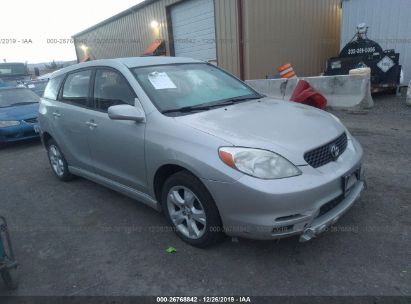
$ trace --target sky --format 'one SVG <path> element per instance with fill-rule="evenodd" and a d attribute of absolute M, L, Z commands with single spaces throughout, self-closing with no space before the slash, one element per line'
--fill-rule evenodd
<path fill-rule="evenodd" d="M 38 63 L 56 61 L 76 60 L 74 45 L 69 41 L 71 36 L 89 27 L 137 4 L 144 0 L 39 0 L 35 1 L 25 0 L 7 0 L 1 2 L 0 35 L 0 63 L 6 58 L 6 62 L 19 62 Z M 55 43 L 56 40 L 69 43 Z"/>

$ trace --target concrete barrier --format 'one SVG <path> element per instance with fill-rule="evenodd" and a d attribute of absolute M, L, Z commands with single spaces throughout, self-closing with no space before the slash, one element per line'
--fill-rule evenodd
<path fill-rule="evenodd" d="M 286 79 L 267 79 L 265 80 L 247 80 L 246 83 L 256 90 L 258 92 L 273 98 L 278 99 L 284 99 L 284 97 L 288 80 Z"/>
<path fill-rule="evenodd" d="M 371 86 L 369 76 L 355 75 L 341 75 L 337 76 L 329 76 L 311 77 L 295 78 L 287 80 L 285 79 L 253 80 L 245 81 L 257 91 L 270 97 L 285 100 L 289 100 L 299 80 L 302 79 L 308 82 L 316 90 L 324 96 L 327 100 L 327 106 L 333 108 L 372 108 L 374 104 L 371 94 Z"/>

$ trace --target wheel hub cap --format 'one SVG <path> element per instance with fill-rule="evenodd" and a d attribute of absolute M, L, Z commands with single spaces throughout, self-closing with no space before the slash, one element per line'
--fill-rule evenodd
<path fill-rule="evenodd" d="M 206 230 L 206 215 L 202 204 L 195 194 L 189 189 L 183 186 L 176 186 L 169 190 L 167 201 L 167 207 L 172 221 L 176 228 L 185 236 L 192 239 L 198 239 L 202 237 Z"/>
<path fill-rule="evenodd" d="M 49 156 L 50 162 L 54 172 L 59 176 L 65 175 L 64 174 L 64 165 L 63 158 L 59 150 L 55 145 L 51 145 L 49 148 Z"/>

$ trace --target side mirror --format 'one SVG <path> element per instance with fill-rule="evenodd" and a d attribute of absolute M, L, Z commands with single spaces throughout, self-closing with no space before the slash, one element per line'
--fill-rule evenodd
<path fill-rule="evenodd" d="M 110 119 L 115 120 L 126 120 L 139 122 L 143 122 L 145 119 L 145 115 L 142 109 L 129 105 L 116 105 L 108 108 L 108 115 Z"/>

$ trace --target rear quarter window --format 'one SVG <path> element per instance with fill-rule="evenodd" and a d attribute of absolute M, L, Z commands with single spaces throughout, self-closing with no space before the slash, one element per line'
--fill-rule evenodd
<path fill-rule="evenodd" d="M 45 98 L 53 100 L 57 100 L 58 93 L 62 82 L 64 78 L 64 75 L 62 75 L 51 79 L 50 79 L 45 89 L 43 96 Z"/>

